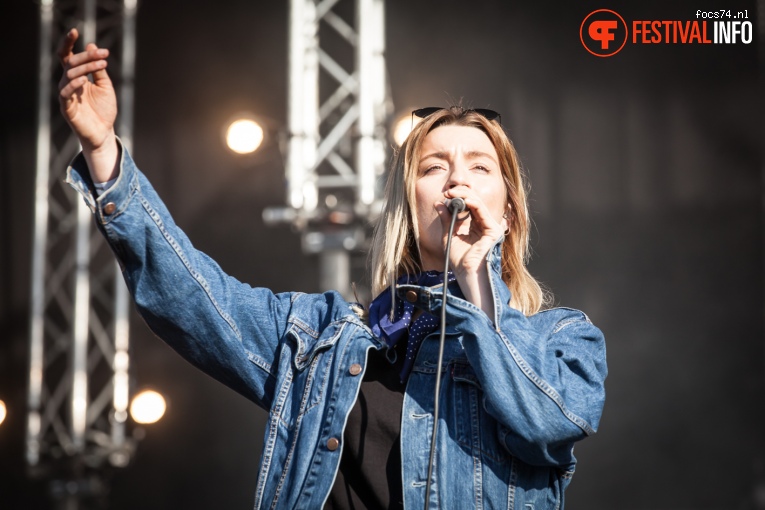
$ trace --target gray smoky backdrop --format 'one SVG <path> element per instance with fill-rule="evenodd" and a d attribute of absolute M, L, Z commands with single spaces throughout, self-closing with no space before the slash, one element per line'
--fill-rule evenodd
<path fill-rule="evenodd" d="M 578 469 L 567 495 L 566 508 L 608 510 L 765 509 L 765 342 L 763 338 L 762 87 L 758 74 L 764 39 L 761 12 L 754 1 L 725 2 L 725 10 L 747 11 L 754 30 L 751 44 L 632 44 L 631 36 L 621 53 L 607 59 L 590 55 L 580 43 L 579 26 L 591 10 L 609 8 L 630 20 L 695 20 L 697 8 L 723 6 L 684 1 L 514 2 L 495 0 L 389 0 L 386 5 L 387 68 L 396 112 L 462 100 L 466 105 L 498 110 L 531 182 L 531 211 L 534 219 L 532 273 L 554 291 L 557 304 L 583 309 L 605 333 L 608 350 L 607 400 L 599 432 L 577 445 Z M 220 2 L 164 0 L 138 3 L 134 156 L 192 241 L 238 279 L 278 291 L 318 292 L 318 259 L 301 254 L 299 237 L 287 227 L 265 227 L 261 214 L 265 207 L 284 205 L 284 162 L 276 142 L 255 158 L 235 158 L 221 143 L 221 128 L 234 113 L 249 109 L 283 128 L 286 124 L 288 2 L 241 0 Z M 108 509 L 232 509 L 252 507 L 266 412 L 191 367 L 154 337 L 133 311 L 131 325 L 134 384 L 160 389 L 170 401 L 165 419 L 147 428 L 131 466 L 111 474 Z M 39 1 L 4 0 L 0 8 L 3 47 L 0 105 L 0 395 L 9 412 L 0 429 L 0 509 L 51 509 L 45 480 L 28 479 L 23 461 L 28 350 L 39 21 Z M 363 253 L 353 258 L 354 279 L 365 286 Z"/>

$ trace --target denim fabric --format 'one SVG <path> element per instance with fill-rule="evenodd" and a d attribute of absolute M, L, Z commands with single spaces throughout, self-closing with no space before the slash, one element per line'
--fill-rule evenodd
<path fill-rule="evenodd" d="M 365 365 L 369 349 L 383 349 L 383 344 L 336 291 L 311 295 L 299 293 L 274 294 L 267 289 L 250 287 L 225 274 L 211 258 L 196 250 L 174 221 L 146 178 L 123 149 L 119 179 L 103 195 L 96 197 L 83 156 L 77 156 L 68 170 L 67 181 L 83 195 L 116 256 L 140 314 L 155 333 L 191 363 L 269 411 L 255 496 L 255 508 L 321 509 L 337 474 L 346 419 L 356 399 L 364 372 L 354 375 L 351 365 Z M 581 312 L 561 307 L 527 317 L 507 305 L 511 295 L 499 276 L 499 243 L 488 256 L 495 312 L 492 318 L 467 301 L 449 296 L 444 369 L 437 375 L 438 333 L 433 333 L 423 341 L 406 388 L 401 424 L 402 484 L 406 509 L 420 509 L 424 502 L 436 375 L 442 379 L 441 409 L 433 483 L 430 498 L 431 508 L 497 508 L 536 510 L 563 508 L 563 493 L 574 471 L 573 443 L 596 432 L 604 403 L 605 349 L 602 333 Z M 401 300 L 409 289 L 418 292 L 416 306 L 437 316 L 442 306 L 442 289 L 403 285 L 397 290 Z"/>

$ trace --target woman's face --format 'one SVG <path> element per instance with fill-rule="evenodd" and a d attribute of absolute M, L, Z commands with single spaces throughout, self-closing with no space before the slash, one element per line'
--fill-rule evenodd
<path fill-rule="evenodd" d="M 503 216 L 508 210 L 506 191 L 496 150 L 487 135 L 478 128 L 452 125 L 445 125 L 435 129 L 426 136 L 422 144 L 415 185 L 416 212 L 418 221 L 419 241 L 423 270 L 443 270 L 445 237 L 446 233 L 435 206 L 446 199 L 445 192 L 450 189 L 464 198 L 476 198 L 486 209 L 503 231 L 509 224 Z M 455 225 L 455 234 L 467 234 L 470 228 L 471 217 L 467 216 Z"/>

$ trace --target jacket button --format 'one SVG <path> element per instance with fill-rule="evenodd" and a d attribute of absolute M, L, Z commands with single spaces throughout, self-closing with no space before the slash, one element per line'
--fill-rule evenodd
<path fill-rule="evenodd" d="M 339 440 L 336 438 L 330 438 L 327 442 L 327 446 L 328 450 L 332 451 L 336 451 L 339 446 Z"/>
<path fill-rule="evenodd" d="M 109 215 L 113 214 L 116 209 L 116 205 L 112 202 L 109 202 L 104 206 L 103 211 L 105 214 Z"/>
<path fill-rule="evenodd" d="M 355 363 L 350 366 L 349 371 L 351 375 L 355 376 L 360 374 L 362 370 L 362 366 L 359 363 Z"/>
<path fill-rule="evenodd" d="M 405 297 L 407 301 L 411 303 L 415 303 L 417 301 L 418 297 L 418 296 L 417 292 L 413 290 L 409 290 L 406 294 Z"/>

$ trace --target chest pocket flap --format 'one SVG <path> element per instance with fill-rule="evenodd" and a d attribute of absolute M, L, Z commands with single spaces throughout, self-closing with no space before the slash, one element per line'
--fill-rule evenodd
<path fill-rule="evenodd" d="M 482 389 L 479 381 L 471 365 L 465 360 L 456 360 L 450 364 L 450 374 L 453 381 L 471 384 L 480 389 Z"/>
<path fill-rule="evenodd" d="M 348 322 L 343 321 L 331 323 L 323 331 L 319 332 L 315 330 L 297 318 L 293 318 L 289 329 L 286 335 L 296 341 L 296 346 L 294 360 L 294 365 L 297 371 L 301 371 L 309 366 L 314 357 L 321 351 L 327 349 L 336 343 Z"/>

